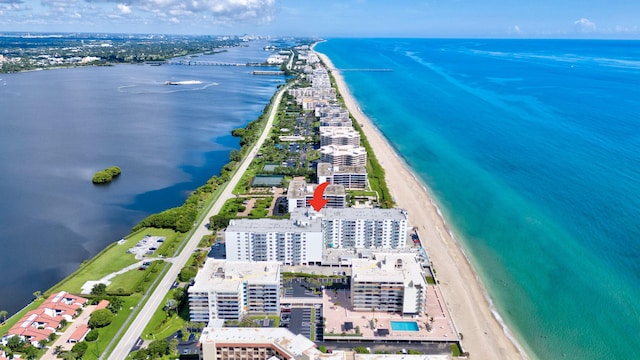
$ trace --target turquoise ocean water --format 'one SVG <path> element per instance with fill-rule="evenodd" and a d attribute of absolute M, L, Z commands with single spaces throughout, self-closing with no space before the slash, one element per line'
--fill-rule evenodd
<path fill-rule="evenodd" d="M 344 71 L 345 80 L 362 108 L 435 195 L 442 210 L 482 278 L 499 313 L 524 347 L 535 357 L 543 359 L 614 359 L 633 358 L 640 344 L 640 150 L 640 42 L 627 41 L 542 40 L 360 39 L 333 39 L 315 47 L 328 55 L 338 69 L 391 68 L 392 72 Z"/>

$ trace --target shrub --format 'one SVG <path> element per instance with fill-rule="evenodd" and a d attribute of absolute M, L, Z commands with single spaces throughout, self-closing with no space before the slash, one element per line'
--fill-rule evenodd
<path fill-rule="evenodd" d="M 75 353 L 79 358 L 82 358 L 88 347 L 88 345 L 85 341 L 77 343 L 72 347 L 71 352 Z"/>
<path fill-rule="evenodd" d="M 86 341 L 92 342 L 98 339 L 99 335 L 99 333 L 97 329 L 91 329 L 87 334 L 85 338 Z"/>

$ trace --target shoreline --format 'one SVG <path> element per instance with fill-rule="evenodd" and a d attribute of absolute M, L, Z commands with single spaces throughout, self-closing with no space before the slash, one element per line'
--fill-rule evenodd
<path fill-rule="evenodd" d="M 459 332 L 465 336 L 462 342 L 464 351 L 469 352 L 470 356 L 485 359 L 495 358 L 510 359 L 529 359 L 530 357 L 519 343 L 495 308 L 489 295 L 461 245 L 456 238 L 426 185 L 414 173 L 410 167 L 374 124 L 361 110 L 356 100 L 351 94 L 342 75 L 334 66 L 328 56 L 315 50 L 316 43 L 311 48 L 326 65 L 334 77 L 339 91 L 349 112 L 361 126 L 364 133 L 381 165 L 385 168 L 387 184 L 397 206 L 408 210 L 409 216 L 409 226 L 418 228 L 423 245 L 431 261 L 437 265 L 440 286 Z M 389 177 L 390 172 L 399 176 Z M 427 203 L 431 206 L 420 206 Z"/>

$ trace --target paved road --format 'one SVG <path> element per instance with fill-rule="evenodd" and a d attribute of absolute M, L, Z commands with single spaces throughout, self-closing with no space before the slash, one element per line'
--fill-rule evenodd
<path fill-rule="evenodd" d="M 268 120 L 263 132 L 253 148 L 245 158 L 232 178 L 229 182 L 218 199 L 204 218 L 190 238 L 180 254 L 174 258 L 172 265 L 165 275 L 160 281 L 154 292 L 150 295 L 149 299 L 130 326 L 114 349 L 109 359 L 125 359 L 156 310 L 160 305 L 180 271 L 185 265 L 196 248 L 202 237 L 211 233 L 206 227 L 209 218 L 219 212 L 226 200 L 236 197 L 231 193 L 252 161 L 268 135 L 274 121 L 280 101 L 284 92 L 289 87 L 287 86 L 279 90 L 269 113 Z"/>

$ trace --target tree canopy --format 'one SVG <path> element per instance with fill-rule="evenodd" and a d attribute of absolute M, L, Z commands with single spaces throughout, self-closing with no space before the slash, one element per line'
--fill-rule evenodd
<path fill-rule="evenodd" d="M 89 322 L 89 326 L 93 329 L 95 328 L 99 328 L 107 326 L 112 322 L 114 314 L 108 309 L 101 309 L 95 311 L 91 314 Z"/>
<path fill-rule="evenodd" d="M 92 181 L 95 184 L 102 184 L 110 182 L 116 177 L 121 174 L 121 169 L 115 165 L 110 167 L 99 171 L 93 176 Z"/>

